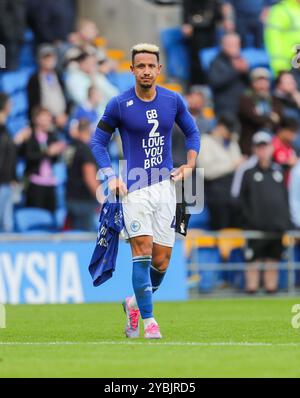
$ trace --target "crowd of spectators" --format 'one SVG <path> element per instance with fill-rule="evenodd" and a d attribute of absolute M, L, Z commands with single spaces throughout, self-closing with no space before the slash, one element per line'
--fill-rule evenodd
<path fill-rule="evenodd" d="M 253 261 L 263 260 L 271 266 L 264 275 L 266 291 L 276 291 L 278 275 L 272 267 L 281 257 L 283 249 L 281 237 L 286 230 L 300 227 L 300 71 L 298 54 L 290 49 L 297 44 L 300 18 L 300 0 L 184 0 L 183 5 L 183 19 L 182 32 L 190 49 L 191 59 L 190 81 L 184 98 L 202 134 L 202 147 L 197 166 L 205 171 L 205 203 L 209 216 L 208 228 L 212 230 L 231 228 L 250 229 L 278 233 L 278 240 L 252 240 L 246 249 L 246 260 Z M 90 138 L 109 100 L 120 92 L 109 77 L 117 68 L 117 63 L 107 57 L 106 48 L 95 23 L 85 19 L 77 23 L 75 0 L 44 1 L 42 8 L 37 0 L 0 0 L 0 42 L 7 46 L 7 70 L 17 70 L 21 42 L 26 27 L 30 26 L 35 36 L 37 69 L 28 80 L 27 91 L 29 125 L 20 131 L 8 131 L 7 123 L 12 107 L 10 97 L 0 92 L 0 232 L 14 231 L 14 207 L 43 208 L 54 214 L 63 199 L 68 217 L 60 228 L 93 231 L 99 205 L 95 197 L 102 193 L 96 178 L 97 167 L 89 148 Z M 269 54 L 270 68 L 260 67 L 251 68 L 241 51 L 248 46 L 265 48 Z M 173 134 L 173 154 L 175 167 L 185 163 L 184 136 L 175 124 Z M 199 50 L 219 44 L 219 51 L 207 70 L 200 63 Z M 259 282 L 259 270 L 253 266 L 246 276 L 246 290 L 256 292 Z M 66 167 L 67 176 L 62 199 L 58 193 L 59 182 L 55 169 L 62 164 Z M 113 162 L 122 156 L 119 135 L 115 134 L 109 148 Z M 24 171 L 20 179 L 17 163 L 24 162 Z M 197 219 L 201 220 L 201 215 L 193 215 L 193 223 L 197 226 Z"/>
<path fill-rule="evenodd" d="M 33 0 L 17 0 L 13 2 L 1 0 L 0 41 L 7 49 L 7 60 L 6 71 L 18 71 L 21 47 L 26 29 L 31 28 L 35 39 L 36 69 L 29 78 L 26 92 L 28 107 L 28 124 L 20 131 L 9 131 L 7 123 L 12 109 L 12 104 L 8 95 L 0 92 L 0 232 L 14 232 L 14 208 L 22 207 L 43 209 L 51 212 L 54 217 L 59 206 L 64 205 L 68 215 L 62 228 L 89 231 L 95 230 L 99 204 L 95 198 L 99 184 L 96 178 L 96 164 L 89 148 L 89 141 L 109 100 L 120 92 L 111 82 L 106 75 L 116 70 L 117 63 L 107 57 L 105 42 L 100 36 L 98 28 L 90 19 L 76 19 L 76 0 L 65 0 L 57 2 L 45 0 L 41 8 L 40 2 Z M 110 144 L 110 149 L 115 160 L 122 156 L 118 136 Z M 67 175 L 62 196 L 59 187 L 60 181 L 56 171 L 62 164 Z M 24 165 L 20 178 L 18 171 L 18 164 Z"/>

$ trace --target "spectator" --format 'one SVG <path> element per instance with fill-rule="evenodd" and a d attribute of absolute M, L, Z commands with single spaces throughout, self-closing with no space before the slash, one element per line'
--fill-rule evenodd
<path fill-rule="evenodd" d="M 89 147 L 92 129 L 89 120 L 81 119 L 78 126 L 77 139 L 74 139 L 68 148 L 65 155 L 68 168 L 67 195 L 68 216 L 72 229 L 88 231 L 95 231 L 95 217 L 97 206 L 96 196 L 99 185 L 96 177 L 97 171 L 97 167 L 93 156 Z"/>
<path fill-rule="evenodd" d="M 252 141 L 253 136 L 257 131 L 262 130 L 273 132 L 280 122 L 282 111 L 279 101 L 271 95 L 270 86 L 270 74 L 268 70 L 263 68 L 256 68 L 251 73 L 251 89 L 242 96 L 240 100 L 239 115 L 241 126 L 240 146 L 243 154 L 247 155 L 251 155 Z"/>
<path fill-rule="evenodd" d="M 198 86 L 193 86 L 190 91 L 186 97 L 187 104 L 190 112 L 195 119 L 197 125 L 202 135 L 210 132 L 214 128 L 216 123 L 213 109 L 209 106 L 208 101 L 207 94 L 205 91 L 205 89 Z M 186 158 L 185 143 L 185 139 L 184 135 L 179 127 L 175 124 L 172 134 L 173 159 L 174 167 L 179 167 L 180 165 L 185 164 L 187 160 Z"/>
<path fill-rule="evenodd" d="M 268 238 L 260 240 L 256 239 L 249 240 L 245 252 L 246 260 L 250 263 L 247 268 L 246 275 L 246 291 L 249 293 L 254 293 L 258 290 L 260 278 L 259 265 L 263 262 L 265 266 L 264 273 L 264 288 L 269 293 L 275 293 L 278 287 L 278 270 L 276 266 L 281 260 L 283 251 L 282 238 L 283 233 L 290 228 L 290 220 L 287 190 L 284 183 L 284 177 L 280 166 L 272 162 L 273 150 L 272 141 L 272 137 L 264 132 L 258 132 L 253 136 L 252 140 L 254 148 L 254 153 L 257 158 L 257 164 L 253 167 L 245 172 L 243 177 L 240 197 L 240 201 L 243 218 L 243 227 L 249 230 L 260 231 L 266 233 L 276 233 L 275 239 Z"/>
<path fill-rule="evenodd" d="M 32 115 L 33 108 L 40 107 L 48 109 L 54 118 L 56 126 L 61 129 L 64 129 L 68 121 L 67 110 L 67 104 L 64 91 L 64 85 L 62 80 L 56 71 L 57 62 L 56 51 L 54 47 L 50 45 L 42 45 L 39 50 L 38 56 L 39 68 L 38 72 L 32 75 L 28 83 L 27 92 L 29 104 L 29 115 Z"/>
<path fill-rule="evenodd" d="M 83 106 L 78 106 L 75 110 L 72 116 L 72 121 L 75 122 L 79 123 L 79 120 L 84 119 L 88 120 L 91 125 L 92 125 L 92 129 L 95 130 L 99 119 L 99 115 L 97 111 L 101 102 L 101 96 L 99 91 L 95 86 L 91 86 L 88 90 L 88 98 L 86 102 Z"/>
<path fill-rule="evenodd" d="M 28 185 L 26 191 L 26 207 L 36 207 L 45 209 L 54 212 L 56 208 L 55 188 L 57 184 L 56 179 L 53 173 L 53 164 L 57 162 L 65 147 L 64 143 L 58 140 L 56 134 L 52 130 L 52 117 L 50 112 L 44 108 L 35 108 L 32 116 L 33 128 L 31 136 L 23 145 L 23 153 L 26 164 L 26 173 Z"/>
<path fill-rule="evenodd" d="M 199 57 L 199 51 L 204 48 L 214 46 L 216 41 L 216 31 L 218 22 L 225 18 L 226 11 L 223 7 L 220 0 L 204 0 L 200 1 L 196 0 L 185 0 L 183 3 L 183 20 L 184 24 L 182 28 L 183 34 L 188 38 L 191 54 L 191 85 L 205 83 L 205 74 L 200 64 Z M 229 26 L 227 22 L 226 28 L 233 30 L 233 26 Z"/>
<path fill-rule="evenodd" d="M 9 70 L 14 70 L 18 69 L 19 65 L 19 60 L 21 45 L 23 41 L 26 24 L 26 9 L 25 0 L 0 0 L 0 43 L 5 46 L 6 52 L 6 68 Z"/>
<path fill-rule="evenodd" d="M 292 117 L 300 121 L 300 90 L 298 90 L 297 83 L 292 73 L 287 71 L 281 71 L 278 76 L 275 83 L 275 88 L 274 95 L 281 103 L 283 110 L 283 114 L 288 117 Z"/>
<path fill-rule="evenodd" d="M 98 89 L 101 94 L 102 101 L 98 109 L 99 117 L 103 114 L 105 107 L 110 99 L 114 96 L 118 94 L 118 90 L 112 85 L 104 75 L 97 72 L 97 61 L 95 56 L 87 53 L 82 53 L 77 59 L 78 64 L 72 64 L 67 71 L 66 83 L 68 92 L 70 97 L 75 104 L 80 106 L 84 106 L 88 99 L 88 91 L 90 86 L 93 85 Z"/>
<path fill-rule="evenodd" d="M 270 6 L 276 2 L 273 0 L 254 0 L 250 1 L 244 0 L 225 0 L 225 4 L 230 4 L 232 8 L 232 12 L 235 16 L 234 19 L 237 32 L 241 38 L 242 47 L 248 47 L 252 46 L 260 48 L 264 47 L 263 38 L 264 24 L 268 14 Z"/>
<path fill-rule="evenodd" d="M 297 229 L 300 229 L 300 163 L 299 160 L 295 167 L 291 170 L 290 178 L 289 191 L 289 200 L 291 216 L 293 224 Z"/>
<path fill-rule="evenodd" d="M 43 0 L 43 4 L 41 7 L 41 2 L 38 0 L 27 0 L 27 16 L 29 25 L 34 33 L 38 44 L 49 43 L 53 44 L 58 41 L 67 41 L 69 34 L 74 31 L 75 18 L 76 14 L 76 5 L 75 0 L 61 0 L 57 1 L 49 0 Z"/>
<path fill-rule="evenodd" d="M 189 110 L 195 119 L 197 125 L 199 130 L 200 130 L 201 134 L 206 134 L 210 132 L 215 126 L 216 122 L 214 112 L 212 105 L 209 105 L 207 90 L 198 86 L 195 86 L 191 88 L 190 92 L 187 96 L 187 101 Z"/>
<path fill-rule="evenodd" d="M 273 137 L 273 147 L 274 149 L 273 160 L 277 163 L 281 165 L 285 174 L 285 181 L 288 186 L 289 180 L 289 176 L 291 168 L 295 166 L 298 161 L 296 153 L 293 147 L 297 134 L 297 131 L 299 127 L 297 121 L 294 119 L 283 118 L 277 130 L 276 136 Z"/>
<path fill-rule="evenodd" d="M 9 97 L 3 93 L 0 93 L 0 232 L 12 232 L 13 228 L 13 192 L 12 185 L 16 180 L 15 169 L 16 171 L 16 149 L 12 139 L 11 138 L 6 126 L 7 120 L 11 110 L 11 103 Z"/>
<path fill-rule="evenodd" d="M 240 39 L 238 35 L 234 33 L 231 33 L 224 36 L 222 40 L 222 49 L 219 55 L 214 60 L 209 68 L 208 77 L 210 85 L 213 91 L 216 113 L 225 112 L 230 112 L 235 115 L 238 110 L 239 98 L 247 87 L 249 68 L 246 61 L 241 57 L 240 48 Z"/>
<path fill-rule="evenodd" d="M 276 76 L 281 70 L 290 70 L 292 67 L 292 61 L 296 55 L 295 47 L 299 44 L 300 16 L 300 0 L 282 0 L 271 8 L 266 22 L 265 35 L 265 43 L 270 59 L 270 64 Z"/>
<path fill-rule="evenodd" d="M 233 221 L 232 217 L 231 196 L 230 192 L 234 173 L 244 160 L 241 154 L 239 146 L 234 134 L 236 130 L 236 123 L 233 118 L 228 115 L 219 117 L 216 128 L 209 134 L 203 136 L 202 141 L 202 150 L 199 156 L 197 167 L 204 168 L 205 182 L 205 196 L 211 220 L 211 228 L 214 230 L 231 227 Z"/>

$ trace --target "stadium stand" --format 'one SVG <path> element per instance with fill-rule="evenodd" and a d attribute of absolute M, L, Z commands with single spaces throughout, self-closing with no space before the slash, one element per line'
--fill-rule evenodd
<path fill-rule="evenodd" d="M 196 281 L 197 289 L 201 292 L 210 293 L 218 286 L 225 284 L 235 289 L 241 290 L 245 287 L 244 274 L 244 269 L 231 268 L 245 263 L 244 251 L 246 240 L 243 229 L 231 229 L 220 231 L 219 235 L 210 236 L 211 218 L 207 206 L 200 215 L 192 215 L 190 222 L 190 228 L 191 232 L 185 244 L 190 281 Z M 20 54 L 20 67 L 17 71 L 4 72 L 0 73 L 0 90 L 8 94 L 12 102 L 12 111 L 6 125 L 13 136 L 28 125 L 28 102 L 26 89 L 29 78 L 37 69 L 35 33 L 27 28 Z M 166 60 L 166 73 L 161 75 L 158 80 L 158 84 L 184 95 L 189 84 L 190 54 L 187 40 L 183 33 L 181 26 L 175 26 L 162 29 L 159 33 L 161 47 L 165 54 Z M 67 176 L 66 164 L 63 159 L 54 165 L 53 171 L 58 183 L 56 189 L 57 208 L 53 215 L 46 211 L 39 209 L 23 209 L 23 200 L 15 206 L 15 223 L 17 232 L 52 231 L 62 231 L 66 228 L 67 214 L 65 191 Z M 130 88 L 134 83 L 134 78 L 129 69 L 131 62 L 127 57 L 124 50 L 120 48 L 107 48 L 109 41 L 105 36 L 99 36 L 94 41 L 94 46 L 105 54 L 105 59 L 112 61 L 112 66 L 106 75 L 107 79 L 121 92 Z M 242 57 L 247 61 L 250 70 L 259 67 L 270 69 L 270 62 L 268 54 L 264 48 L 256 48 L 249 46 L 241 50 Z M 211 63 L 220 51 L 219 42 L 216 38 L 215 46 L 202 49 L 199 53 L 199 59 L 204 71 L 208 71 Z M 289 270 L 291 258 L 283 259 L 279 269 L 279 289 L 286 290 L 289 286 Z M 110 149 L 113 165 L 117 170 L 120 153 L 117 142 L 112 142 Z M 287 249 L 294 245 L 292 261 L 300 262 L 300 250 L 295 241 L 285 241 Z M 21 158 L 17 162 L 16 172 L 20 181 L 24 180 L 25 160 Z M 61 131 L 62 137 L 68 142 L 72 133 L 67 129 Z M 293 271 L 295 275 L 295 283 L 300 285 L 300 271 Z M 209 110 L 214 115 L 214 105 L 210 97 Z M 206 85 L 201 88 L 211 93 L 211 88 Z M 230 238 L 230 233 L 236 233 L 238 237 Z M 197 269 L 193 268 L 195 264 L 199 265 Z"/>

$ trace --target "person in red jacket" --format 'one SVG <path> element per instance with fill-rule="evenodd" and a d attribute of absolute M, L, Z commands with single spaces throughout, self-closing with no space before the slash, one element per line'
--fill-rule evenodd
<path fill-rule="evenodd" d="M 286 185 L 288 185 L 289 180 L 289 176 L 291 168 L 295 166 L 298 160 L 297 155 L 293 147 L 293 144 L 297 136 L 297 131 L 299 127 L 297 122 L 295 119 L 287 118 L 283 118 L 277 130 L 277 132 L 272 141 L 274 150 L 273 159 L 275 162 L 281 165 L 284 171 Z"/>

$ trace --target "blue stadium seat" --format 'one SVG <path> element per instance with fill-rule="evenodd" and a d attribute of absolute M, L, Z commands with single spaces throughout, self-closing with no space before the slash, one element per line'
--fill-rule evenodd
<path fill-rule="evenodd" d="M 221 262 L 221 259 L 219 251 L 217 248 L 208 248 L 202 247 L 197 249 L 197 254 L 196 252 L 197 259 L 197 263 L 200 264 L 200 269 L 199 276 L 200 274 L 199 290 L 207 293 L 211 292 L 216 285 L 217 284 L 219 271 L 217 269 L 205 270 L 201 270 L 201 266 L 204 267 L 209 268 L 209 265 L 215 266 Z"/>
<path fill-rule="evenodd" d="M 202 66 L 204 71 L 208 71 L 210 65 L 219 52 L 219 47 L 213 47 L 209 48 L 205 48 L 199 51 L 200 62 Z"/>
<path fill-rule="evenodd" d="M 270 67 L 270 62 L 269 57 L 265 49 L 255 48 L 246 48 L 242 50 L 242 55 L 246 60 L 247 61 L 250 68 L 251 69 L 258 67 L 264 67 L 269 69 Z"/>
<path fill-rule="evenodd" d="M 224 280 L 234 287 L 238 288 L 239 289 L 244 289 L 245 287 L 245 272 L 243 271 L 224 271 L 222 274 Z M 233 249 L 229 257 L 228 262 L 233 264 L 244 263 L 245 263 L 245 260 L 244 253 L 243 249 Z"/>
<path fill-rule="evenodd" d="M 170 77 L 179 79 L 184 80 L 188 80 L 189 76 L 190 66 L 190 61 L 189 50 L 187 45 L 186 40 L 182 32 L 180 27 L 171 28 L 165 29 L 160 32 L 160 40 L 166 54 L 167 73 Z"/>
<path fill-rule="evenodd" d="M 67 168 L 65 163 L 63 162 L 58 162 L 53 165 L 53 173 L 56 178 L 58 184 L 64 184 L 67 180 Z"/>
<path fill-rule="evenodd" d="M 20 60 L 20 64 L 21 68 L 28 67 L 34 67 L 36 66 L 35 47 L 34 36 L 33 32 L 29 29 L 25 31 L 24 39 L 24 43 L 21 49 Z"/>
<path fill-rule="evenodd" d="M 12 135 L 14 135 L 22 129 L 28 126 L 29 122 L 27 116 L 28 115 L 19 115 L 15 117 L 10 117 L 7 124 L 8 126 L 8 128 Z"/>
<path fill-rule="evenodd" d="M 210 216 L 207 208 L 206 206 L 200 214 L 192 214 L 190 220 L 189 225 L 189 229 L 194 229 L 209 230 L 210 220 Z"/>
<path fill-rule="evenodd" d="M 125 92 L 133 86 L 134 86 L 135 82 L 134 76 L 129 72 L 120 72 L 116 73 L 111 73 L 108 77 L 109 81 L 118 88 L 121 93 Z"/>
<path fill-rule="evenodd" d="M 26 91 L 20 91 L 16 93 L 12 95 L 11 94 L 12 108 L 11 117 L 15 118 L 18 115 L 27 115 L 28 113 L 28 100 L 27 96 Z"/>
<path fill-rule="evenodd" d="M 55 212 L 54 216 L 55 218 L 55 222 L 57 229 L 62 230 L 65 224 L 66 219 L 67 215 L 67 211 L 66 208 L 58 208 Z"/>
<path fill-rule="evenodd" d="M 294 253 L 294 258 L 295 262 L 300 262 L 300 246 L 299 244 L 295 246 Z M 296 285 L 299 286 L 300 286 L 300 270 L 297 270 L 296 273 L 296 277 L 295 275 L 296 281 Z"/>
<path fill-rule="evenodd" d="M 21 232 L 34 231 L 38 230 L 41 231 L 48 231 L 48 232 L 56 230 L 55 221 L 53 215 L 48 211 L 43 209 L 35 208 L 24 208 L 22 209 L 16 210 L 15 215 L 16 228 L 17 232 Z"/>
<path fill-rule="evenodd" d="M 12 72 L 7 72 L 3 74 L 2 79 L 2 88 L 4 92 L 10 95 L 14 94 L 19 91 L 25 90 L 27 86 L 30 76 L 34 73 L 35 69 L 36 68 L 29 67 L 31 68 L 25 68 L 18 71 Z"/>
<path fill-rule="evenodd" d="M 257 67 L 261 67 L 270 68 L 268 55 L 265 49 L 253 48 L 244 48 L 241 52 L 242 56 L 245 58 L 249 65 L 250 69 L 256 68 Z M 214 59 L 218 54 L 220 50 L 219 47 L 213 47 L 209 48 L 205 48 L 199 51 L 199 56 L 202 67 L 207 72 L 211 64 Z"/>

